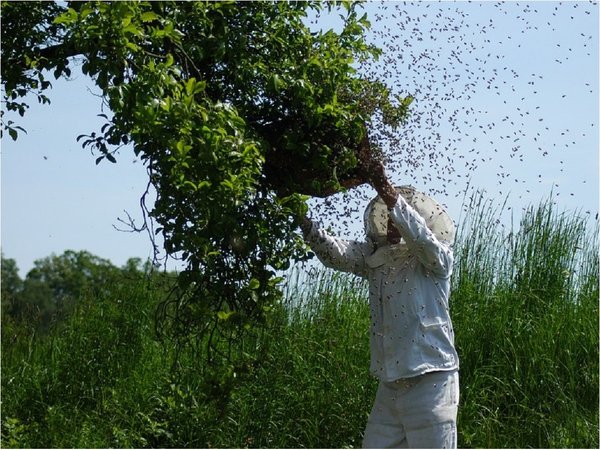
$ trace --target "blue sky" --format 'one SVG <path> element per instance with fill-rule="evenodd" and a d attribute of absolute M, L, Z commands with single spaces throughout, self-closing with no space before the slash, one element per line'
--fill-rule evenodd
<path fill-rule="evenodd" d="M 418 2 L 412 5 L 402 2 L 366 3 L 365 9 L 372 19 L 372 40 L 384 49 L 380 70 L 386 74 L 384 79 L 402 95 L 412 94 L 415 98 L 412 118 L 400 132 L 398 141 L 390 151 L 390 177 L 398 184 L 411 184 L 434 195 L 445 204 L 455 221 L 461 216 L 463 198 L 475 189 L 485 190 L 486 196 L 500 202 L 508 197 L 505 223 L 510 223 L 511 215 L 517 224 L 522 210 L 552 195 L 558 208 L 595 215 L 598 207 L 598 6 L 589 2 Z M 343 222 L 340 226 L 332 225 L 337 232 L 348 237 L 360 237 L 361 231 Z M 411 154 L 421 165 L 417 167 L 401 160 L 404 152 Z M 360 209 L 347 222 L 360 224 Z M 374 196 L 374 191 L 367 186 L 364 197 Z M 343 205 L 346 199 L 340 198 L 334 208 Z"/>
<path fill-rule="evenodd" d="M 589 2 L 507 2 L 500 4 L 489 2 L 419 2 L 415 6 L 389 2 L 382 11 L 379 2 L 365 5 L 374 26 L 370 37 L 386 50 L 381 70 L 389 69 L 385 79 L 402 94 L 415 94 L 413 119 L 398 133 L 403 143 L 418 155 L 436 153 L 435 160 L 422 159 L 419 168 L 393 162 L 402 160 L 396 148 L 389 150 L 391 179 L 399 184 L 410 184 L 436 195 L 456 220 L 461 216 L 463 196 L 474 188 L 486 190 L 488 197 L 503 200 L 507 195 L 512 214 L 552 194 L 559 208 L 578 210 L 593 217 L 598 211 L 598 6 Z M 152 250 L 147 235 L 117 231 L 118 218 L 126 218 L 125 210 L 141 221 L 139 199 L 147 184 L 145 170 L 129 149 L 122 149 L 116 165 L 105 161 L 96 167 L 95 157 L 77 143 L 76 136 L 96 130 L 104 123 L 97 116 L 102 110 L 93 82 L 74 70 L 72 80 L 54 80 L 50 106 L 33 103 L 24 118 L 10 118 L 28 130 L 14 143 L 7 135 L 2 138 L 2 250 L 5 257 L 15 258 L 23 277 L 35 260 L 67 249 L 87 250 L 120 266 L 130 257 L 149 258 Z M 343 235 L 360 239 L 360 212 L 374 191 L 365 186 L 352 199 L 355 212 L 348 217 L 351 227 L 329 222 L 317 200 L 310 205 L 314 215 Z M 461 25 L 457 31 L 443 31 L 442 23 Z M 410 57 L 424 52 L 429 56 L 413 64 Z M 335 196 L 333 206 L 347 202 L 343 196 Z M 422 40 L 416 40 L 414 26 L 423 32 Z M 410 48 L 403 45 L 404 39 L 410 39 Z M 427 114 L 437 119 L 427 123 Z M 328 18 L 322 26 L 333 24 Z"/>

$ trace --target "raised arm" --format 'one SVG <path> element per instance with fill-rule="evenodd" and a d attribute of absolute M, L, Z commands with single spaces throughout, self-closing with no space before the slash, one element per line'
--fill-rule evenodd
<path fill-rule="evenodd" d="M 332 236 L 309 219 L 304 217 L 301 223 L 301 227 L 306 241 L 322 263 L 326 266 L 340 271 L 349 272 L 362 277 L 366 276 L 367 269 L 365 258 L 373 252 L 372 246 L 368 243 L 342 239 Z"/>
<path fill-rule="evenodd" d="M 391 224 L 397 228 L 407 245 L 426 268 L 443 277 L 451 276 L 453 262 L 453 253 L 450 246 L 438 240 L 434 233 L 428 227 L 425 219 L 402 197 L 397 192 L 386 176 L 384 167 L 381 162 L 374 162 L 369 167 L 369 179 L 381 198 L 388 207 Z"/>

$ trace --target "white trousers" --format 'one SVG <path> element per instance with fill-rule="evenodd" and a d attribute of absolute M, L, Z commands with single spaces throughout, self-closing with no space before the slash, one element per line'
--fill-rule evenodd
<path fill-rule="evenodd" d="M 363 441 L 363 448 L 457 448 L 456 421 L 459 397 L 459 383 L 458 370 L 432 372 L 417 377 L 388 382 L 380 381 L 374 405 L 368 420 Z"/>

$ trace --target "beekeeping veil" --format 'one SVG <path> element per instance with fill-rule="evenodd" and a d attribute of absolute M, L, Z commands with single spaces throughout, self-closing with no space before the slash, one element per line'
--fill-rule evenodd
<path fill-rule="evenodd" d="M 453 221 L 440 204 L 434 199 L 410 186 L 400 186 L 395 189 L 406 201 L 409 205 L 417 211 L 421 217 L 423 217 L 428 227 L 434 234 L 438 240 L 451 244 L 454 240 L 455 234 L 455 227 Z M 388 210 L 386 205 L 378 195 L 368 205 L 365 211 L 364 219 L 365 223 L 365 230 L 368 238 L 378 247 L 387 245 L 387 236 Z"/>

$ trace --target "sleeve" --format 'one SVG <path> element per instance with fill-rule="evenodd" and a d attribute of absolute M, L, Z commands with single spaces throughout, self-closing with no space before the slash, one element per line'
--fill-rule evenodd
<path fill-rule="evenodd" d="M 428 227 L 424 218 L 413 208 L 406 201 L 402 196 L 399 196 L 396 205 L 390 209 L 390 217 L 399 230 L 407 245 L 425 267 L 438 275 L 444 277 L 448 277 L 452 274 L 453 260 L 453 252 L 451 246 L 437 239 L 435 235 Z"/>
<path fill-rule="evenodd" d="M 305 235 L 305 240 L 317 256 L 320 261 L 327 267 L 346 272 L 349 272 L 362 277 L 366 277 L 367 273 L 366 257 L 370 255 L 373 251 L 372 245 L 367 242 L 362 242 L 345 240 L 332 236 L 322 229 L 319 229 L 313 221 L 311 229 Z"/>

